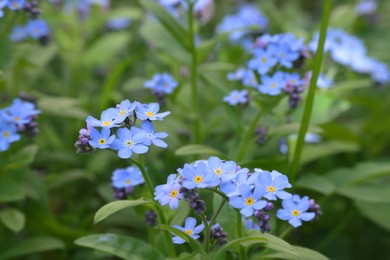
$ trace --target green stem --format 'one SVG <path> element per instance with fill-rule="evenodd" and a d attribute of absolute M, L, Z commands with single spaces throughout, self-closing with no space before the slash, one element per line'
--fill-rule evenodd
<path fill-rule="evenodd" d="M 204 246 L 205 250 L 208 254 L 209 250 L 210 238 L 210 226 L 204 213 L 205 212 L 201 212 L 200 216 L 204 224 L 204 233 L 205 239 Z"/>
<path fill-rule="evenodd" d="M 201 140 L 200 121 L 200 116 L 199 95 L 197 85 L 197 75 L 198 71 L 197 54 L 197 50 L 195 44 L 195 38 L 194 19 L 193 10 L 194 4 L 190 2 L 189 14 L 188 12 L 189 35 L 190 39 L 191 59 L 192 57 L 191 66 L 191 79 L 192 101 L 192 108 L 195 114 L 194 125 L 193 124 L 194 130 L 194 142 L 199 144 Z"/>
<path fill-rule="evenodd" d="M 216 219 L 218 216 L 223 207 L 227 200 L 224 198 L 223 198 L 217 210 L 214 214 L 210 221 L 210 226 L 212 227 L 216 220 Z"/>
<path fill-rule="evenodd" d="M 307 130 L 309 126 L 315 94 L 317 80 L 320 72 L 323 58 L 324 47 L 329 19 L 331 8 L 331 0 L 325 0 L 323 15 L 321 23 L 320 36 L 316 54 L 314 60 L 314 65 L 308 93 L 303 116 L 297 142 L 294 153 L 294 156 L 289 168 L 289 175 L 291 182 L 294 182 L 299 166 L 301 156 L 304 144 L 304 138 L 306 134 Z"/>
<path fill-rule="evenodd" d="M 238 238 L 242 238 L 243 237 L 242 230 L 242 216 L 240 212 L 238 210 L 237 213 L 237 234 Z M 241 244 L 239 247 L 240 255 L 240 259 L 243 260 L 247 259 L 245 249 Z"/>
<path fill-rule="evenodd" d="M 146 186 L 148 191 L 150 194 L 151 198 L 154 202 L 154 207 L 158 215 L 160 224 L 167 224 L 164 214 L 160 205 L 160 204 L 153 200 L 154 196 L 154 189 L 150 178 L 141 162 L 138 162 L 130 158 L 129 160 L 139 168 L 145 181 Z M 175 250 L 169 233 L 164 231 L 165 232 L 163 232 L 166 243 L 168 255 L 171 257 L 175 257 Z M 140 158 L 141 160 L 141 155 Z"/>
<path fill-rule="evenodd" d="M 236 161 L 237 162 L 241 161 L 243 157 L 248 144 L 255 130 L 257 124 L 262 114 L 262 110 L 261 107 L 253 119 L 247 130 L 244 135 L 241 143 Z"/>
<path fill-rule="evenodd" d="M 291 226 L 289 226 L 283 233 L 279 235 L 279 238 L 283 239 L 284 238 L 293 230 L 293 227 Z"/>

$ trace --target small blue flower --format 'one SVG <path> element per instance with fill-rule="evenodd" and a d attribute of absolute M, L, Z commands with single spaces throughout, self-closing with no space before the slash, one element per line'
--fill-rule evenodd
<path fill-rule="evenodd" d="M 112 143 L 113 143 L 115 139 L 115 135 L 111 135 L 111 132 L 109 128 L 102 128 L 101 133 L 96 129 L 94 129 L 90 132 L 90 136 L 92 140 L 89 141 L 89 143 L 92 147 L 102 149 L 109 148 Z"/>
<path fill-rule="evenodd" d="M 117 105 L 116 109 L 117 113 L 113 120 L 116 123 L 121 123 L 128 117 L 132 114 L 135 109 L 137 105 L 137 102 L 135 102 L 131 103 L 128 99 L 121 101 L 121 103 Z"/>
<path fill-rule="evenodd" d="M 6 121 L 1 120 L 0 122 L 0 150 L 1 152 L 6 151 L 9 147 L 11 143 L 15 142 L 20 140 L 20 136 L 21 135 L 17 134 L 17 130 L 15 124 L 4 122 Z"/>
<path fill-rule="evenodd" d="M 9 0 L 5 2 L 8 2 L 7 5 L 10 10 L 19 10 L 23 8 L 25 3 L 25 0 Z"/>
<path fill-rule="evenodd" d="M 257 49 L 254 50 L 254 58 L 249 61 L 248 63 L 248 67 L 255 70 L 260 74 L 263 75 L 269 72 L 270 69 L 276 65 L 278 60 L 276 58 L 274 52 L 257 48 Z"/>
<path fill-rule="evenodd" d="M 154 75 L 152 79 L 148 81 L 145 82 L 144 85 L 145 88 L 149 88 L 158 93 L 171 94 L 178 85 L 178 83 L 173 79 L 172 75 L 171 75 L 167 73 L 161 73 L 163 74 L 158 74 Z"/>
<path fill-rule="evenodd" d="M 179 200 L 184 198 L 183 197 L 183 196 L 180 192 L 181 185 L 179 184 L 179 180 L 176 175 L 177 174 L 170 174 L 168 177 L 167 182 L 166 184 L 160 185 L 155 188 L 155 194 L 154 192 L 155 197 L 154 199 L 158 201 L 162 205 L 164 205 L 169 204 L 170 209 L 177 209 L 179 204 Z"/>
<path fill-rule="evenodd" d="M 287 86 L 287 84 L 291 86 L 300 86 L 304 84 L 304 81 L 303 81 L 298 73 L 284 73 L 284 77 L 286 84 Z"/>
<path fill-rule="evenodd" d="M 123 159 L 130 158 L 133 152 L 137 154 L 143 154 L 148 151 L 148 147 L 144 143 L 147 137 L 145 131 L 136 127 L 132 127 L 130 130 L 126 128 L 119 128 L 117 132 L 118 138 L 112 143 L 111 148 L 118 151 L 118 156 Z"/>
<path fill-rule="evenodd" d="M 133 187 L 138 185 L 144 183 L 144 178 L 143 180 L 142 174 L 138 167 L 130 166 L 124 169 L 117 169 L 113 172 L 112 179 L 112 186 L 119 189 Z"/>
<path fill-rule="evenodd" d="M 155 133 L 154 130 L 153 124 L 149 121 L 143 121 L 142 124 L 142 129 L 145 131 L 147 138 L 145 142 L 144 141 L 145 145 L 149 146 L 153 143 L 154 145 L 158 147 L 165 148 L 168 146 L 165 142 L 160 139 L 165 138 L 169 135 L 165 132 L 161 132 Z"/>
<path fill-rule="evenodd" d="M 263 197 L 267 198 L 269 200 L 275 200 L 278 198 L 277 197 L 281 199 L 289 199 L 293 196 L 291 194 L 284 191 L 285 188 L 289 188 L 292 187 L 288 180 L 287 176 L 280 173 L 276 171 L 269 172 L 267 171 L 260 171 L 259 174 L 259 179 L 260 185 L 264 186 L 264 188 L 266 191 L 263 195 Z"/>
<path fill-rule="evenodd" d="M 258 173 L 249 173 L 249 169 L 245 168 L 243 168 L 238 170 L 234 173 L 234 177 L 232 180 L 228 181 L 222 181 L 220 185 L 220 190 L 225 193 L 228 197 L 236 196 L 240 195 L 239 187 L 243 184 L 249 185 L 252 189 L 253 188 L 258 178 Z"/>
<path fill-rule="evenodd" d="M 21 42 L 26 40 L 28 36 L 28 33 L 25 27 L 23 26 L 15 26 L 12 31 L 11 35 L 10 36 L 11 41 L 16 42 Z"/>
<path fill-rule="evenodd" d="M 217 157 L 213 156 L 208 159 L 208 166 L 215 175 L 219 177 L 222 181 L 228 181 L 233 179 L 237 175 L 235 175 L 237 167 L 236 163 L 233 161 L 226 161 L 224 162 Z"/>
<path fill-rule="evenodd" d="M 104 110 L 101 115 L 100 120 L 98 120 L 95 118 L 91 116 L 88 116 L 86 120 L 87 124 L 88 124 L 94 127 L 100 127 L 107 128 L 118 127 L 119 125 L 117 121 L 116 121 L 118 114 L 118 113 L 117 109 L 113 108 L 109 108 L 109 109 Z"/>
<path fill-rule="evenodd" d="M 205 163 L 201 162 L 202 163 L 198 163 L 196 167 L 190 164 L 185 164 L 184 167 L 179 173 L 184 177 L 182 185 L 186 188 L 189 189 L 199 188 L 214 187 L 218 185 L 220 183 L 220 179 L 214 174 L 211 171 L 206 165 Z"/>
<path fill-rule="evenodd" d="M 302 225 L 302 220 L 305 221 L 309 221 L 315 218 L 315 213 L 311 212 L 307 212 L 310 206 L 309 198 L 306 196 L 301 199 L 300 199 L 298 195 L 293 195 L 292 199 L 284 200 L 282 202 L 283 209 L 278 210 L 276 215 L 279 219 L 284 220 L 288 220 L 288 221 L 294 228 L 298 227 Z"/>
<path fill-rule="evenodd" d="M 246 86 L 257 88 L 258 84 L 256 77 L 253 71 L 248 69 L 241 68 L 236 71 L 231 73 L 228 73 L 227 75 L 227 79 L 232 81 L 237 80 L 241 80 L 243 85 Z"/>
<path fill-rule="evenodd" d="M 229 93 L 229 95 L 224 97 L 223 100 L 224 102 L 228 103 L 233 106 L 240 104 L 246 104 L 248 101 L 248 91 L 246 90 L 237 91 L 239 90 L 233 90 L 233 91 Z"/>
<path fill-rule="evenodd" d="M 170 114 L 169 110 L 168 112 L 158 113 L 160 107 L 158 103 L 152 103 L 148 104 L 139 104 L 136 109 L 136 117 L 142 120 L 151 120 L 149 121 L 157 120 L 161 120 L 166 116 Z"/>
<path fill-rule="evenodd" d="M 0 0 L 0 9 L 4 8 L 8 3 L 8 0 Z"/>
<path fill-rule="evenodd" d="M 106 28 L 113 31 L 124 30 L 130 26 L 131 22 L 131 21 L 129 18 L 125 17 L 115 17 L 117 18 L 112 18 L 108 20 L 106 24 Z"/>
<path fill-rule="evenodd" d="M 12 105 L 7 108 L 4 110 L 5 112 L 3 115 L 4 119 L 9 122 L 13 122 L 14 124 L 19 125 L 27 124 L 31 122 L 32 117 L 40 113 L 40 111 L 35 109 L 35 104 L 18 99 L 14 99 Z"/>
<path fill-rule="evenodd" d="M 263 75 L 262 80 L 263 85 L 260 85 L 258 89 L 261 93 L 270 95 L 272 96 L 279 95 L 284 88 L 286 83 L 284 77 L 283 72 L 279 71 L 272 76 Z"/>
<path fill-rule="evenodd" d="M 26 28 L 30 36 L 34 39 L 39 40 L 40 38 L 48 36 L 50 31 L 48 24 L 43 20 L 39 19 L 35 20 L 30 20 L 26 26 Z"/>
<path fill-rule="evenodd" d="M 274 54 L 278 62 L 283 66 L 287 68 L 291 68 L 293 64 L 293 62 L 299 58 L 300 54 L 296 51 L 291 51 L 289 46 L 286 44 L 279 44 L 277 45 L 272 45 L 268 48 L 269 52 Z"/>
<path fill-rule="evenodd" d="M 252 216 L 254 212 L 254 210 L 259 210 L 263 209 L 266 205 L 268 201 L 262 200 L 261 199 L 262 195 L 266 192 L 263 186 L 255 186 L 253 193 L 252 190 L 249 185 L 245 184 L 243 184 L 239 186 L 239 191 L 241 196 L 234 196 L 230 197 L 229 202 L 234 208 L 238 208 L 241 209 L 240 212 L 243 216 L 248 217 Z"/>
<path fill-rule="evenodd" d="M 197 226 L 196 225 L 196 219 L 192 217 L 188 217 L 185 221 L 185 223 L 184 227 L 183 227 L 176 225 L 172 226 L 184 232 L 188 235 L 194 239 L 197 239 L 201 236 L 197 235 L 204 229 L 204 225 L 203 223 Z M 181 244 L 185 243 L 185 240 L 177 236 L 176 236 L 172 238 L 173 243 L 177 244 Z"/>

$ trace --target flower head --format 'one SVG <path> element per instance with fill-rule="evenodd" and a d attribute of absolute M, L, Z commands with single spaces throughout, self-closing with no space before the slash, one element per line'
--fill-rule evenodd
<path fill-rule="evenodd" d="M 272 96 L 279 95 L 284 88 L 285 84 L 284 74 L 280 71 L 277 71 L 273 76 L 269 76 L 265 75 L 262 78 L 262 83 L 258 88 L 261 93 L 270 95 Z"/>
<path fill-rule="evenodd" d="M 173 79 L 172 75 L 171 75 L 167 73 L 161 73 L 163 74 L 158 74 L 154 75 L 152 79 L 144 83 L 145 88 L 149 88 L 159 93 L 169 94 L 173 93 L 174 89 L 178 86 L 178 83 Z"/>
<path fill-rule="evenodd" d="M 154 199 L 158 201 L 162 205 L 164 205 L 169 204 L 170 209 L 177 209 L 179 204 L 179 200 L 184 198 L 183 197 L 183 196 L 180 192 L 181 184 L 180 186 L 179 180 L 176 175 L 177 174 L 170 174 L 168 177 L 167 182 L 166 184 L 160 185 L 155 188 L 155 194 L 154 192 L 155 197 Z"/>
<path fill-rule="evenodd" d="M 262 185 L 266 191 L 263 195 L 263 197 L 267 198 L 269 200 L 275 200 L 278 198 L 277 197 L 281 199 L 289 199 L 293 196 L 291 194 L 284 191 L 285 188 L 289 188 L 292 187 L 288 180 L 287 176 L 280 173 L 276 171 L 269 172 L 267 171 L 260 171 L 259 174 L 259 185 Z"/>
<path fill-rule="evenodd" d="M 309 198 L 306 196 L 301 199 L 298 195 L 292 195 L 294 196 L 290 199 L 284 200 L 282 202 L 283 209 L 279 209 L 277 212 L 277 217 L 282 220 L 288 220 L 289 223 L 295 228 L 302 225 L 302 220 L 304 221 L 308 221 L 312 220 L 315 216 L 316 214 L 312 212 L 306 212 L 309 210 L 310 206 Z"/>
<path fill-rule="evenodd" d="M 220 182 L 220 178 L 213 173 L 212 173 L 210 169 L 207 167 L 205 163 L 201 162 L 196 167 L 190 164 L 185 164 L 184 167 L 180 173 L 183 177 L 183 187 L 187 188 L 188 189 L 200 188 L 213 187 L 217 186 Z"/>
<path fill-rule="evenodd" d="M 131 166 L 124 169 L 117 169 L 113 172 L 112 179 L 112 186 L 119 189 L 124 188 L 134 187 L 135 186 L 144 183 L 144 180 L 140 171 L 138 167 Z"/>
<path fill-rule="evenodd" d="M 224 102 L 229 103 L 229 104 L 234 106 L 240 104 L 246 104 L 248 101 L 248 91 L 246 90 L 237 91 L 239 90 L 233 90 L 233 91 L 229 93 L 229 95 L 224 97 L 223 100 Z"/>
<path fill-rule="evenodd" d="M 130 158 L 133 152 L 137 154 L 142 154 L 148 152 L 148 147 L 144 143 L 147 137 L 144 130 L 134 127 L 130 128 L 132 129 L 123 128 L 119 128 L 117 132 L 118 138 L 115 139 L 111 146 L 111 148 L 118 151 L 118 156 L 123 159 Z"/>
<path fill-rule="evenodd" d="M 269 72 L 270 69 L 276 65 L 278 60 L 275 56 L 275 52 L 273 51 L 265 50 L 258 48 L 254 50 L 254 58 L 249 61 L 248 66 L 250 68 L 256 70 L 259 74 L 263 75 Z"/>
<path fill-rule="evenodd" d="M 201 236 L 197 235 L 204 229 L 204 225 L 203 223 L 197 226 L 196 225 L 196 219 L 192 217 L 188 217 L 185 221 L 185 223 L 184 227 L 183 227 L 176 225 L 172 226 L 184 232 L 188 235 L 194 239 L 197 239 Z M 177 244 L 181 244 L 185 243 L 185 240 L 177 236 L 176 236 L 172 238 L 173 243 Z"/>
<path fill-rule="evenodd" d="M 238 208 L 241 209 L 240 212 L 243 216 L 248 217 L 253 215 L 254 211 L 255 210 L 259 210 L 265 207 L 267 203 L 265 200 L 261 200 L 261 198 L 265 192 L 263 186 L 255 186 L 253 193 L 252 190 L 250 186 L 246 184 L 243 184 L 239 186 L 239 188 L 240 196 L 234 196 L 230 197 L 229 202 L 234 208 Z"/>
<path fill-rule="evenodd" d="M 117 109 L 113 108 L 109 108 L 109 109 L 104 110 L 101 115 L 100 120 L 97 119 L 91 116 L 88 116 L 86 120 L 87 124 L 88 124 L 94 127 L 100 127 L 107 128 L 118 127 L 119 125 L 117 121 L 118 112 Z"/>
<path fill-rule="evenodd" d="M 158 113 L 160 107 L 158 103 L 152 103 L 148 104 L 139 104 L 136 109 L 136 117 L 142 120 L 148 120 L 152 121 L 157 120 L 161 120 L 166 116 L 170 114 L 169 110 L 168 112 Z"/>
<path fill-rule="evenodd" d="M 14 124 L 5 122 L 6 121 L 1 120 L 0 124 L 0 150 L 1 152 L 6 151 L 9 147 L 11 143 L 15 142 L 20 140 L 20 136 L 17 132 L 16 126 Z"/>
<path fill-rule="evenodd" d="M 111 132 L 109 128 L 102 128 L 101 132 L 100 133 L 97 129 L 93 129 L 90 133 L 90 135 L 91 141 L 90 139 L 89 143 L 93 148 L 97 148 L 102 149 L 109 148 L 112 143 L 113 143 L 115 139 L 115 135 L 111 135 Z"/>

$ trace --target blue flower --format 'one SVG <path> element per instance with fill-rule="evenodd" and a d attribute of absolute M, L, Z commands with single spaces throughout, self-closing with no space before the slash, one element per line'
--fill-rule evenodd
<path fill-rule="evenodd" d="M 28 36 L 28 33 L 25 27 L 23 26 L 15 26 L 12 31 L 11 35 L 10 36 L 11 41 L 16 42 L 20 42 L 26 40 Z"/>
<path fill-rule="evenodd" d="M 15 142 L 20 140 L 20 136 L 17 132 L 16 126 L 14 124 L 5 122 L 6 121 L 1 120 L 0 122 L 0 150 L 1 152 L 6 151 L 9 147 L 11 143 Z"/>
<path fill-rule="evenodd" d="M 270 95 L 272 96 L 279 95 L 285 86 L 286 83 L 284 77 L 283 73 L 281 71 L 277 71 L 273 76 L 268 76 L 264 75 L 262 78 L 262 83 L 264 83 L 260 85 L 258 89 L 261 93 Z"/>
<path fill-rule="evenodd" d="M 258 84 L 256 77 L 253 71 L 248 69 L 241 68 L 236 71 L 237 72 L 228 73 L 227 78 L 227 79 L 232 81 L 235 80 L 241 80 L 242 84 L 245 86 L 247 86 L 257 88 Z"/>
<path fill-rule="evenodd" d="M 188 235 L 194 239 L 197 239 L 201 236 L 197 235 L 204 229 L 204 225 L 203 223 L 197 226 L 196 225 L 196 219 L 192 217 L 188 217 L 185 221 L 185 223 L 184 227 L 178 226 L 179 225 L 174 225 L 172 226 L 184 232 Z M 185 240 L 177 236 L 176 236 L 172 238 L 173 243 L 177 244 L 181 244 L 185 243 Z"/>
<path fill-rule="evenodd" d="M 43 37 L 45 37 L 49 35 L 50 30 L 48 25 L 44 20 L 38 19 L 36 20 L 30 20 L 26 26 L 26 28 L 29 34 L 32 38 L 37 40 Z"/>
<path fill-rule="evenodd" d="M 278 210 L 276 215 L 279 219 L 284 220 L 288 220 L 288 221 L 294 228 L 298 227 L 302 225 L 302 220 L 304 221 L 308 221 L 312 220 L 315 216 L 315 213 L 311 212 L 307 212 L 310 206 L 309 198 L 306 196 L 301 199 L 300 199 L 298 195 L 294 195 L 292 199 L 284 200 L 282 202 L 283 209 Z"/>
<path fill-rule="evenodd" d="M 130 130 L 126 128 L 119 128 L 117 132 L 118 138 L 112 143 L 111 148 L 118 151 L 118 156 L 123 159 L 130 158 L 133 152 L 137 154 L 142 154 L 148 152 L 148 147 L 144 143 L 146 139 L 146 133 L 142 130 L 133 126 Z"/>
<path fill-rule="evenodd" d="M 177 209 L 179 204 L 179 200 L 184 198 L 183 197 L 183 196 L 180 192 L 181 185 L 179 184 L 179 180 L 176 175 L 177 174 L 170 174 L 168 177 L 167 182 L 166 184 L 160 185 L 155 188 L 155 194 L 154 192 L 155 197 L 154 199 L 158 201 L 162 205 L 164 205 L 169 204 L 170 209 Z"/>
<path fill-rule="evenodd" d="M 237 167 L 236 163 L 233 161 L 224 161 L 226 162 L 221 161 L 218 157 L 213 156 L 208 159 L 208 166 L 215 175 L 219 177 L 222 181 L 228 181 L 233 179 L 236 175 L 235 175 Z"/>
<path fill-rule="evenodd" d="M 0 0 L 0 9 L 4 8 L 8 3 L 8 0 Z"/>
<path fill-rule="evenodd" d="M 254 58 L 249 61 L 248 63 L 248 67 L 252 69 L 257 70 L 259 74 L 263 75 L 269 72 L 270 69 L 276 65 L 278 60 L 275 57 L 275 56 L 274 52 L 257 48 L 257 49 L 254 50 Z"/>
<path fill-rule="evenodd" d="M 19 10 L 23 8 L 25 3 L 25 0 L 9 0 L 5 2 L 9 2 L 7 4 L 8 8 L 15 11 L 15 10 Z"/>
<path fill-rule="evenodd" d="M 144 183 L 144 178 L 143 180 L 142 174 L 138 167 L 130 166 L 124 169 L 117 169 L 113 172 L 112 179 L 112 186 L 119 189 L 124 188 L 133 187 L 138 185 Z"/>
<path fill-rule="evenodd" d="M 229 103 L 229 104 L 234 106 L 240 104 L 246 104 L 248 101 L 248 91 L 246 90 L 237 91 L 239 90 L 233 90 L 233 91 L 229 93 L 229 95 L 224 97 L 223 100 L 224 102 Z"/>
<path fill-rule="evenodd" d="M 201 162 L 196 167 L 192 165 L 188 164 L 185 164 L 184 167 L 179 173 L 184 177 L 182 185 L 186 188 L 189 189 L 199 188 L 214 187 L 218 185 L 220 183 L 220 179 L 216 175 L 212 173 L 210 169 L 208 169 L 205 163 Z"/>
<path fill-rule="evenodd" d="M 292 63 L 299 58 L 300 54 L 296 51 L 291 51 L 290 47 L 286 44 L 279 44 L 277 45 L 273 45 L 269 46 L 268 50 L 269 52 L 274 54 L 278 62 L 283 66 L 287 68 L 291 68 L 293 64 Z"/>
<path fill-rule="evenodd" d="M 94 129 L 90 132 L 90 136 L 92 140 L 89 141 L 89 143 L 92 147 L 102 149 L 109 148 L 112 143 L 113 143 L 115 139 L 115 135 L 111 135 L 111 132 L 109 128 L 102 128 L 101 133 L 96 129 Z"/>
<path fill-rule="evenodd" d="M 150 121 L 157 120 L 161 120 L 166 116 L 170 114 L 169 110 L 168 112 L 158 113 L 160 107 L 158 103 L 152 103 L 148 104 L 139 104 L 136 109 L 136 117 L 142 120 L 152 120 Z"/>
<path fill-rule="evenodd" d="M 249 185 L 250 187 L 254 187 L 255 181 L 256 183 L 257 175 L 259 173 L 255 173 L 249 174 L 249 169 L 245 168 L 243 168 L 238 170 L 234 173 L 234 177 L 232 180 L 228 181 L 222 181 L 220 185 L 220 190 L 225 193 L 228 197 L 236 196 L 240 195 L 239 187 L 243 184 Z"/>
<path fill-rule="evenodd" d="M 284 77 L 286 84 L 287 86 L 287 84 L 291 86 L 300 86 L 304 84 L 304 81 L 303 81 L 298 73 L 284 73 Z"/>
<path fill-rule="evenodd" d="M 263 197 L 267 198 L 269 200 L 275 200 L 278 198 L 277 197 L 281 199 L 289 199 L 293 196 L 291 194 L 284 191 L 283 189 L 292 187 L 288 180 L 287 176 L 284 175 L 276 171 L 272 171 L 271 173 L 267 171 L 260 171 L 259 173 L 259 177 L 260 185 L 264 186 L 264 190 L 266 190 L 266 191 L 263 195 Z"/>
<path fill-rule="evenodd" d="M 243 216 L 248 217 L 252 216 L 254 212 L 254 210 L 259 210 L 263 209 L 266 205 L 268 201 L 262 200 L 261 199 L 262 195 L 266 192 L 263 186 L 255 186 L 253 193 L 252 190 L 250 186 L 246 184 L 243 184 L 239 186 L 239 191 L 241 196 L 234 196 L 230 197 L 229 202 L 234 208 L 238 208 L 241 209 L 240 212 Z"/>
<path fill-rule="evenodd" d="M 149 121 L 143 121 L 142 124 L 142 128 L 145 132 L 147 137 L 146 141 L 144 143 L 148 146 L 150 146 L 152 143 L 156 146 L 160 147 L 165 148 L 168 146 L 165 142 L 161 140 L 161 138 L 165 138 L 169 135 L 165 132 L 161 132 L 155 133 L 154 130 L 153 124 Z"/>
<path fill-rule="evenodd" d="M 178 84 L 169 73 L 163 73 L 161 74 L 155 74 L 151 80 L 145 82 L 144 85 L 145 88 L 149 88 L 156 92 L 160 93 L 169 94 L 173 93 L 174 89 L 178 86 Z"/>
<path fill-rule="evenodd" d="M 40 111 L 35 109 L 35 104 L 28 102 L 23 101 L 19 99 L 14 99 L 12 105 L 7 108 L 4 110 L 5 112 L 3 115 L 4 119 L 9 122 L 13 122 L 14 124 L 21 125 L 27 124 L 31 122 L 32 117 L 40 113 Z"/>
<path fill-rule="evenodd" d="M 135 109 L 137 105 L 137 102 L 135 102 L 131 103 L 128 99 L 121 101 L 121 103 L 116 106 L 116 110 L 117 112 L 116 116 L 112 119 L 115 123 L 121 123 L 128 117 L 132 114 Z"/>
<path fill-rule="evenodd" d="M 118 112 L 117 109 L 111 108 L 104 110 L 101 115 L 100 120 L 98 120 L 95 118 L 91 116 L 88 116 L 86 120 L 87 124 L 88 124 L 94 127 L 100 127 L 107 128 L 118 127 L 119 125 L 117 121 Z"/>
<path fill-rule="evenodd" d="M 129 27 L 131 23 L 131 20 L 127 17 L 115 17 L 117 18 L 112 18 L 107 21 L 106 26 L 107 29 L 115 31 L 122 30 L 123 30 Z"/>

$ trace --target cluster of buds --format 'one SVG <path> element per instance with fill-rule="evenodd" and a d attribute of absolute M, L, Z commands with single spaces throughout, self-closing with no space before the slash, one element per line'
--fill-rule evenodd
<path fill-rule="evenodd" d="M 302 86 L 293 85 L 288 83 L 287 83 L 284 89 L 285 91 L 289 96 L 289 103 L 290 109 L 294 109 L 297 108 L 302 98 L 301 98 L 300 94 L 304 91 L 304 87 Z"/>
<path fill-rule="evenodd" d="M 197 190 L 195 189 L 186 189 L 185 187 L 181 187 L 180 190 L 180 192 L 185 200 L 189 202 L 190 209 L 191 207 L 198 216 L 201 212 L 205 211 L 205 204 L 203 200 L 200 200 L 200 196 Z"/>
<path fill-rule="evenodd" d="M 25 11 L 30 14 L 31 19 L 38 19 L 41 12 L 38 8 L 38 1 L 36 0 L 31 0 L 30 2 L 26 2 L 23 7 L 24 11 Z"/>
<path fill-rule="evenodd" d="M 146 223 L 152 226 L 156 226 L 157 222 L 156 221 L 157 217 L 157 213 L 155 211 L 151 210 L 150 211 L 146 211 L 145 214 L 145 219 Z"/>
<path fill-rule="evenodd" d="M 263 210 L 256 210 L 254 213 L 254 217 L 258 220 L 257 224 L 259 227 L 261 232 L 264 233 L 268 231 L 271 231 L 270 219 L 270 215 L 267 213 L 274 209 L 274 205 L 270 202 L 269 201 Z"/>
<path fill-rule="evenodd" d="M 257 138 L 257 142 L 260 144 L 264 144 L 266 142 L 267 138 L 267 128 L 265 126 L 261 126 L 259 127 L 255 130 L 255 134 Z"/>
<path fill-rule="evenodd" d="M 223 228 L 220 227 L 219 224 L 216 224 L 212 226 L 210 230 L 210 238 L 215 240 L 216 244 L 220 246 L 226 244 L 227 242 L 227 235 L 224 231 Z"/>
<path fill-rule="evenodd" d="M 75 143 L 74 145 L 76 149 L 76 152 L 80 154 L 80 153 L 84 153 L 91 154 L 96 150 L 89 144 L 90 136 L 90 130 L 85 128 L 81 128 L 83 129 L 80 129 L 78 139 Z"/>
<path fill-rule="evenodd" d="M 134 187 L 119 188 L 113 187 L 114 194 L 114 198 L 119 200 L 123 200 L 127 199 L 127 196 L 133 193 L 134 189 Z"/>

